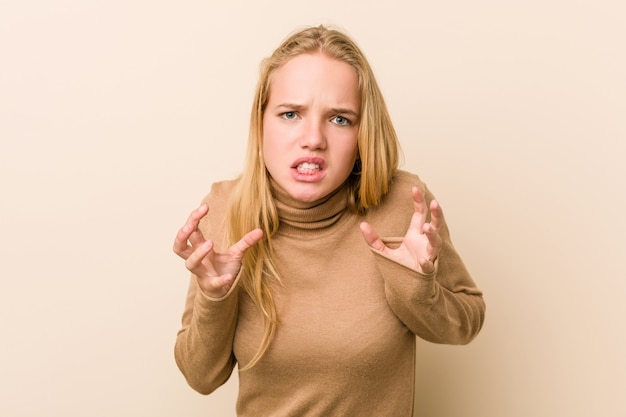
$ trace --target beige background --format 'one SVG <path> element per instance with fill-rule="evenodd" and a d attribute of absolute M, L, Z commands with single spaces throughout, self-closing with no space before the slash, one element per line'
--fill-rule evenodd
<path fill-rule="evenodd" d="M 303 25 L 333 23 L 352 34 L 372 61 L 406 152 L 405 168 L 420 174 L 442 202 L 456 245 L 486 296 L 488 311 L 485 329 L 472 344 L 460 348 L 419 342 L 417 416 L 431 417 L 626 416 L 626 365 L 624 279 L 626 115 L 625 8 L 620 1 L 375 1 L 255 2 L 175 1 L 3 0 L 0 5 L 0 319 L 0 416 L 234 416 L 237 376 L 208 398 L 189 389 L 174 364 L 173 347 L 187 284 L 186 270 L 170 249 L 175 232 L 215 180 L 232 177 L 241 170 L 250 105 L 259 62 L 291 31 Z"/>

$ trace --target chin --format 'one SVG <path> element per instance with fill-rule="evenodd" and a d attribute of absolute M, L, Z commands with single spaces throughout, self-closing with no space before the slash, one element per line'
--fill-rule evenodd
<path fill-rule="evenodd" d="M 323 197 L 329 193 L 322 190 L 301 189 L 303 187 L 295 187 L 286 190 L 291 197 L 301 202 L 309 203 L 317 200 Z M 308 188 L 313 188 L 311 187 L 305 187 Z"/>
<path fill-rule="evenodd" d="M 323 197 L 324 196 L 319 194 L 303 193 L 299 193 L 295 192 L 297 193 L 289 193 L 292 198 L 301 202 L 308 203 L 313 202 Z"/>

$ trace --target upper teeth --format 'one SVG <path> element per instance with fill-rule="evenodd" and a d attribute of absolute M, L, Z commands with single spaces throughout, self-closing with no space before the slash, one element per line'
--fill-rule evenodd
<path fill-rule="evenodd" d="M 297 168 L 300 170 L 314 170 L 319 169 L 319 165 L 314 163 L 305 162 L 300 164 L 299 164 Z"/>

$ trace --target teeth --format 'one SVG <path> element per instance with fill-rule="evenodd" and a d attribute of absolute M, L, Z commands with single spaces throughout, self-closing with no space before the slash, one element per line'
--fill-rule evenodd
<path fill-rule="evenodd" d="M 318 164 L 305 162 L 303 163 L 298 165 L 297 168 L 298 171 L 308 171 L 319 170 L 319 166 Z"/>

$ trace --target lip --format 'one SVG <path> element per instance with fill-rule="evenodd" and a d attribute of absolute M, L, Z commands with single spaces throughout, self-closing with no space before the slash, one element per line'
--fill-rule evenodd
<path fill-rule="evenodd" d="M 292 163 L 291 166 L 292 169 L 296 169 L 298 165 L 302 164 L 303 163 L 309 163 L 318 165 L 320 167 L 320 171 L 324 171 L 326 168 L 326 163 L 324 159 L 320 157 L 316 157 L 310 156 L 312 157 L 303 157 L 299 158 Z"/>
<path fill-rule="evenodd" d="M 305 182 L 317 182 L 321 180 L 325 177 L 326 173 L 326 163 L 324 159 L 320 157 L 308 156 L 310 157 L 302 157 L 295 160 L 291 165 L 291 172 L 292 176 L 296 181 Z M 316 170 L 310 173 L 304 173 L 297 170 L 298 165 L 303 163 L 307 163 L 319 165 L 319 170 Z"/>

